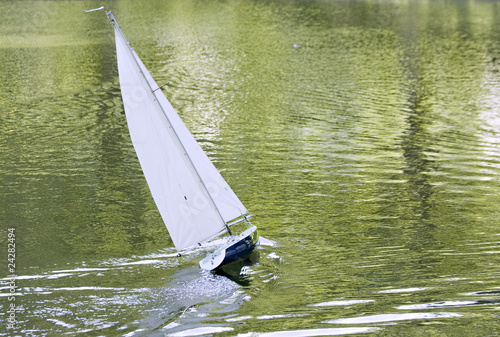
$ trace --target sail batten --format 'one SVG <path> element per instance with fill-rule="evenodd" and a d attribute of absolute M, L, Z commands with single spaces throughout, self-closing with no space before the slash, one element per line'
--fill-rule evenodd
<path fill-rule="evenodd" d="M 224 230 L 228 222 L 249 213 L 244 206 L 203 151 L 175 111 L 138 56 L 130 46 L 111 12 L 107 14 L 114 24 L 119 76 L 123 102 L 131 138 L 149 187 L 158 209 L 177 249 L 181 250 L 214 237 Z"/>

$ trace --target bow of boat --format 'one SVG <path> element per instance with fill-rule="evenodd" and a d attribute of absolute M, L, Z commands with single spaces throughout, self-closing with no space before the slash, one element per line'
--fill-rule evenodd
<path fill-rule="evenodd" d="M 259 238 L 257 228 L 257 227 L 253 225 L 240 235 L 232 237 L 224 244 L 208 255 L 202 260 L 199 263 L 201 268 L 208 270 L 214 270 L 226 265 L 239 261 L 247 259 L 255 248 L 258 243 Z"/>

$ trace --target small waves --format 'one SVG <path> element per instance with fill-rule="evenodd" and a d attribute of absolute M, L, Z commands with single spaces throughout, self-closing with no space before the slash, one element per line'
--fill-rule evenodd
<path fill-rule="evenodd" d="M 346 335 L 368 333 L 373 333 L 381 329 L 373 327 L 369 328 L 358 328 L 354 327 L 352 328 L 330 328 L 303 330 L 293 330 L 279 331 L 267 333 L 253 333 L 238 334 L 237 337 L 251 337 L 255 336 L 274 337 L 296 337 L 319 336 L 333 336 Z"/>
<path fill-rule="evenodd" d="M 500 301 L 444 301 L 442 302 L 438 302 L 422 304 L 410 305 L 403 305 L 398 307 L 397 309 L 405 310 L 424 309 L 428 309 L 448 307 L 462 307 L 474 305 L 487 304 L 495 304 L 500 303 Z"/>
<path fill-rule="evenodd" d="M 83 262 L 79 265 L 72 267 L 68 265 L 64 268 L 0 279 L 0 297 L 15 296 L 23 299 L 16 300 L 19 331 L 43 334 L 49 331 L 61 335 L 68 333 L 87 333 L 93 331 L 128 330 L 134 327 L 119 319 L 135 308 L 164 308 L 164 297 L 171 304 L 176 295 L 165 289 L 166 275 L 158 274 L 157 269 L 166 271 L 171 270 L 179 263 L 175 253 L 161 252 L 144 256 L 140 256 L 96 262 Z M 151 282 L 151 275 L 158 275 L 158 280 Z M 15 294 L 10 293 L 12 285 L 15 285 Z M 212 294 L 218 288 L 211 285 Z M 34 331 L 28 330 L 33 326 L 38 327 Z M 29 268 L 31 272 L 37 268 Z M 199 276 L 198 270 L 194 274 Z M 176 307 L 172 306 L 175 313 Z M 140 278 L 132 282 L 136 277 Z"/>
<path fill-rule="evenodd" d="M 340 300 L 336 301 L 332 301 L 313 304 L 309 306 L 317 307 L 321 307 L 340 306 L 347 306 L 357 304 L 365 303 L 374 302 L 374 300 Z"/>
<path fill-rule="evenodd" d="M 407 288 L 403 289 L 396 289 L 382 290 L 378 292 L 381 293 L 394 294 L 399 293 L 411 293 L 419 291 L 424 291 L 428 289 L 429 288 Z"/>
<path fill-rule="evenodd" d="M 404 313 L 402 314 L 384 314 L 368 316 L 360 317 L 348 318 L 326 321 L 327 323 L 336 324 L 356 324 L 379 323 L 388 323 L 397 321 L 412 320 L 418 320 L 425 319 L 446 318 L 461 317 L 461 315 L 454 313 Z"/>

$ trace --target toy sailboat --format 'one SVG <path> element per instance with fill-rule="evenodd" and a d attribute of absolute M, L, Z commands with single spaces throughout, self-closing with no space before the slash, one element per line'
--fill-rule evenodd
<path fill-rule="evenodd" d="M 223 243 L 201 261 L 200 266 L 207 270 L 214 270 L 230 263 L 246 259 L 256 247 L 259 239 L 256 226 L 250 223 L 251 215 L 201 148 L 173 108 L 123 34 L 112 12 L 107 11 L 107 16 L 114 26 L 120 86 L 128 126 L 133 144 L 153 198 L 175 246 L 179 252 L 223 236 Z M 235 225 L 247 228 L 240 234 L 235 236 L 229 228 Z"/>

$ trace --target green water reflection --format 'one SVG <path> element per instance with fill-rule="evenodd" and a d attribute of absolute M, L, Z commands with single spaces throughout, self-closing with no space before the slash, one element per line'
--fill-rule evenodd
<path fill-rule="evenodd" d="M 18 287 L 18 333 L 48 335 L 84 333 L 96 336 L 202 334 L 239 335 L 285 331 L 299 336 L 345 334 L 477 336 L 498 335 L 498 293 L 500 162 L 500 50 L 499 5 L 491 1 L 156 1 L 111 1 L 106 8 L 113 10 L 125 33 L 159 85 L 170 82 L 163 90 L 184 121 L 252 214 L 263 236 L 276 242 L 276 247 L 261 246 L 259 264 L 243 268 L 239 282 L 199 271 L 197 264 L 201 251 L 178 258 L 150 195 L 130 141 L 120 95 L 112 29 L 102 12 L 86 14 L 82 10 L 99 6 L 93 1 L 0 1 L 0 243 L 6 248 L 7 228 L 16 228 Z M 1 279 L 2 296 L 8 292 L 6 279 Z M 7 271 L 7 260 L 0 260 L 0 270 Z M 0 312 L 5 313 L 9 301 L 3 301 Z M 10 335 L 2 324 L 0 335 Z"/>

